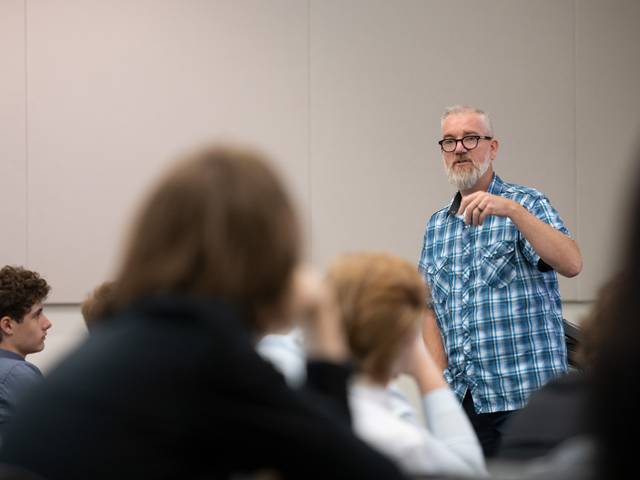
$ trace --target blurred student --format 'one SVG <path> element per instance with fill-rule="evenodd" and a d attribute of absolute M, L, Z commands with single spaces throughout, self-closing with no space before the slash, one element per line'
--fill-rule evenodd
<path fill-rule="evenodd" d="M 555 449 L 568 442 L 591 438 L 593 433 L 593 423 L 588 407 L 592 368 L 599 351 L 599 345 L 603 336 L 609 334 L 607 326 L 610 321 L 610 313 L 616 302 L 618 293 L 624 286 L 624 278 L 620 275 L 614 275 L 600 287 L 596 301 L 587 316 L 581 323 L 582 340 L 578 350 L 579 369 L 572 371 L 549 382 L 541 389 L 533 394 L 525 407 L 510 418 L 506 426 L 499 454 L 503 458 L 526 460 L 548 455 Z"/>
<path fill-rule="evenodd" d="M 0 461 L 25 467 L 49 479 L 178 478 L 226 478 L 239 473 L 272 472 L 281 478 L 400 478 L 394 465 L 358 440 L 350 431 L 346 390 L 348 352 L 331 296 L 321 288 L 300 293 L 299 282 L 293 280 L 300 250 L 298 223 L 291 201 L 276 174 L 261 154 L 239 148 L 213 147 L 190 156 L 163 179 L 145 203 L 137 219 L 115 283 L 112 301 L 116 312 L 50 375 L 49 380 L 20 412 L 7 435 Z M 254 343 L 266 332 L 282 329 L 290 323 L 292 304 L 300 309 L 309 349 L 307 379 L 314 392 L 291 390 L 271 365 L 258 357 Z"/>
<path fill-rule="evenodd" d="M 26 360 L 26 356 L 43 350 L 48 329 L 52 326 L 43 309 L 43 304 L 50 290 L 50 285 L 37 273 L 20 267 L 6 266 L 0 270 L 0 429 L 4 429 L 14 412 L 16 406 L 25 392 L 41 382 L 43 377 L 39 369 L 34 365 Z"/>
<path fill-rule="evenodd" d="M 366 441 L 395 460 L 407 474 L 417 475 L 427 474 L 479 476 L 486 475 L 483 453 L 469 420 L 425 346 L 418 327 L 425 314 L 425 301 L 427 290 L 423 279 L 415 266 L 401 258 L 385 253 L 363 253 L 343 256 L 336 261 L 329 270 L 328 279 L 334 289 L 352 353 L 357 366 L 358 375 L 350 392 L 350 402 L 353 414 L 354 430 Z M 421 425 L 415 411 L 400 393 L 389 388 L 389 384 L 400 372 L 413 376 L 420 390 L 423 412 L 427 422 L 427 428 Z"/>
<path fill-rule="evenodd" d="M 115 287 L 115 282 L 107 281 L 96 287 L 87 297 L 81 305 L 81 312 L 87 328 L 91 333 L 101 322 L 105 318 L 112 314 L 112 298 L 114 294 Z"/>
<path fill-rule="evenodd" d="M 278 371 L 282 373 L 288 384 L 293 388 L 298 388 L 304 384 L 306 375 L 306 361 L 304 349 L 304 340 L 302 332 L 298 327 L 292 330 L 283 332 L 275 332 L 267 334 L 257 343 L 256 348 L 257 352 L 265 359 L 271 363 Z"/>
<path fill-rule="evenodd" d="M 620 216 L 625 227 L 622 238 L 622 246 L 616 266 L 620 274 L 618 286 L 614 291 L 598 330 L 599 337 L 597 349 L 592 356 L 594 380 L 590 386 L 590 412 L 599 449 L 598 462 L 598 478 L 635 478 L 638 471 L 638 461 L 633 450 L 640 427 L 640 414 L 638 410 L 638 400 L 640 396 L 640 324 L 638 317 L 640 310 L 640 224 L 637 217 L 640 206 L 640 145 L 636 152 L 635 175 L 628 176 L 632 181 L 632 189 Z"/>
<path fill-rule="evenodd" d="M 622 210 L 621 218 L 628 218 L 619 240 L 612 240 L 611 251 L 615 250 L 617 242 L 622 244 L 617 258 L 612 258 L 614 275 L 602 288 L 591 315 L 586 320 L 582 361 L 586 362 L 587 374 L 583 388 L 585 392 L 573 397 L 580 401 L 563 408 L 582 410 L 584 422 L 578 427 L 589 431 L 592 442 L 590 446 L 582 431 L 578 437 L 583 437 L 582 446 L 574 440 L 565 442 L 552 451 L 554 457 L 564 457 L 568 469 L 560 470 L 550 454 L 540 460 L 537 478 L 570 478 L 581 479 L 633 478 L 637 477 L 638 463 L 633 451 L 640 425 L 640 416 L 638 412 L 640 356 L 640 324 L 637 319 L 640 308 L 640 254 L 638 248 L 640 241 L 640 224 L 637 220 L 637 213 L 640 208 L 640 149 L 636 158 L 636 175 L 630 176 L 633 182 L 629 197 Z M 570 419 L 577 414 L 571 410 Z M 562 413 L 555 413 L 553 418 L 557 418 Z M 555 409 L 557 404 L 548 406 Z"/>

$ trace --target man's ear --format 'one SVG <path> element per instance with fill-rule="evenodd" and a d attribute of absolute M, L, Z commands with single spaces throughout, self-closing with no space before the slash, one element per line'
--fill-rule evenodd
<path fill-rule="evenodd" d="M 491 159 L 493 160 L 496 158 L 499 147 L 499 141 L 495 138 L 491 140 Z"/>
<path fill-rule="evenodd" d="M 0 331 L 1 329 L 3 335 L 12 335 L 13 333 L 13 321 L 11 317 L 7 316 L 3 316 L 0 320 Z"/>

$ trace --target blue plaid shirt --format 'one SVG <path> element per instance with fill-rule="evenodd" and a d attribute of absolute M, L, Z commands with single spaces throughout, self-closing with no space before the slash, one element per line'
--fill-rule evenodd
<path fill-rule="evenodd" d="M 443 374 L 461 401 L 470 389 L 477 414 L 522 409 L 531 393 L 553 378 L 567 371 L 566 349 L 562 321 L 561 303 L 556 274 L 539 256 L 509 218 L 494 216 L 487 217 L 482 226 L 467 226 L 456 213 L 461 200 L 459 192 L 449 205 L 433 214 L 427 224 L 419 266 L 431 289 L 433 305 L 450 364 Z M 505 183 L 495 174 L 487 192 L 517 201 L 538 218 L 565 234 L 570 235 L 558 213 L 543 194 L 532 188 Z"/>

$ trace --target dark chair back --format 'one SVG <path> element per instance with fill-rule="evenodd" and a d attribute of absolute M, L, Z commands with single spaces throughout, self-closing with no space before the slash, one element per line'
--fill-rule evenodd
<path fill-rule="evenodd" d="M 563 319 L 563 324 L 565 335 L 565 339 L 569 366 L 577 369 L 581 369 L 577 355 L 579 345 L 581 344 L 582 338 L 581 332 L 578 326 L 569 322 L 565 319 Z"/>

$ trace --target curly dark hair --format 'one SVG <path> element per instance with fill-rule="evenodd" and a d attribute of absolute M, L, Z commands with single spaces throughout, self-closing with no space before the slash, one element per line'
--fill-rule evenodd
<path fill-rule="evenodd" d="M 42 301 L 46 298 L 50 290 L 50 286 L 38 273 L 16 266 L 5 266 L 0 271 L 0 317 L 9 316 L 19 323 L 35 303 Z"/>

